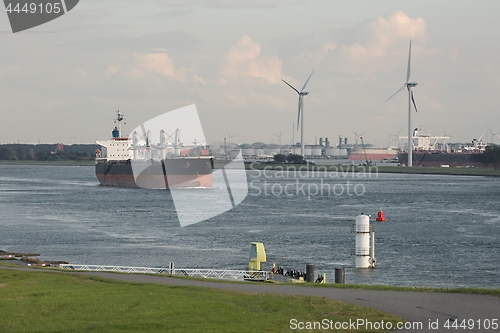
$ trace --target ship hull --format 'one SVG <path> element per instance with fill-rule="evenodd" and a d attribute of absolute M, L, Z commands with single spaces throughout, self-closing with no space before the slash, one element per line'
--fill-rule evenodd
<path fill-rule="evenodd" d="M 430 153 L 413 152 L 412 157 L 412 162 L 413 166 L 419 166 L 438 167 L 443 165 L 447 165 L 450 167 L 488 167 L 488 165 L 485 161 L 485 155 L 483 154 L 440 153 L 436 154 Z M 408 158 L 407 153 L 398 153 L 398 161 L 403 164 L 407 164 Z"/>
<path fill-rule="evenodd" d="M 213 163 L 213 159 L 168 159 L 156 162 L 136 161 L 119 161 L 97 162 L 95 166 L 96 176 L 102 186 L 135 187 L 154 189 L 189 188 L 196 187 L 212 187 L 213 183 L 212 179 Z"/>
<path fill-rule="evenodd" d="M 359 161 L 364 163 L 366 160 L 374 162 L 385 160 L 390 160 L 394 159 L 398 157 L 398 151 L 389 149 L 366 149 L 366 151 L 357 149 L 353 149 L 349 155 L 349 160 L 354 161 Z"/>

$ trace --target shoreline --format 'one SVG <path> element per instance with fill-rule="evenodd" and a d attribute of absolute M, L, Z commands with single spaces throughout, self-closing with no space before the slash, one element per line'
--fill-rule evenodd
<path fill-rule="evenodd" d="M 300 171 L 323 172 L 356 173 L 382 173 L 405 174 L 419 174 L 442 175 L 476 176 L 500 177 L 500 170 L 495 170 L 492 168 L 458 168 L 422 167 L 412 167 L 412 168 L 397 166 L 364 166 L 342 165 L 317 165 L 308 163 L 306 164 L 285 164 L 252 162 L 254 163 L 245 163 L 245 170 L 264 171 L 279 171 L 288 172 Z"/>
<path fill-rule="evenodd" d="M 324 284 L 316 283 L 288 283 L 276 282 L 273 284 L 282 285 L 287 285 L 297 287 L 308 287 L 324 289 L 339 289 L 362 290 L 392 291 L 403 292 L 428 293 L 464 294 L 473 295 L 486 295 L 494 297 L 500 297 L 500 289 L 496 288 L 460 287 L 452 287 L 448 288 L 438 287 L 410 286 L 387 285 L 365 284 L 341 284 L 332 282 L 328 282 Z M 73 271 L 57 267 L 59 263 L 67 263 L 65 262 L 47 261 L 47 264 L 43 266 L 34 262 L 30 265 L 27 265 L 28 262 L 22 262 L 18 259 L 0 259 L 0 269 L 5 268 L 13 268 L 28 269 L 34 271 L 64 272 L 69 273 L 86 273 L 88 274 L 97 273 L 97 271 Z M 207 281 L 213 283 L 248 284 L 254 284 L 255 282 L 242 281 L 238 280 L 229 280 L 209 278 L 205 278 L 189 277 L 181 275 L 133 273 L 102 271 L 104 273 L 123 275 L 130 275 L 134 274 L 144 276 L 156 276 L 189 281 Z"/>
<path fill-rule="evenodd" d="M 414 167 L 410 168 L 402 166 L 364 166 L 342 165 L 317 165 L 309 163 L 305 164 L 286 164 L 261 162 L 255 162 L 251 163 L 245 162 L 245 170 L 250 171 L 306 171 L 323 172 L 356 173 L 381 173 L 404 174 L 452 175 L 463 176 L 475 176 L 500 177 L 500 170 L 495 170 L 492 168 L 460 168 L 456 167 L 452 168 L 430 167 Z M 87 161 L 28 161 L 26 160 L 22 161 L 0 160 L 0 165 L 9 165 L 13 166 L 17 165 L 40 166 L 72 166 L 76 167 L 83 166 L 95 166 L 95 160 Z M 228 163 L 222 161 L 215 161 L 215 169 L 219 169 Z"/>
<path fill-rule="evenodd" d="M 0 160 L 0 165 L 26 165 L 49 166 L 95 166 L 95 160 L 87 161 L 76 161 L 72 160 L 62 161 L 47 161 L 27 160 Z"/>

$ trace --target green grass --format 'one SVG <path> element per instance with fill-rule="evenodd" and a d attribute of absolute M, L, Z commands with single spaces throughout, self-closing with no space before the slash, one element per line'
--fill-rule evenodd
<path fill-rule="evenodd" d="M 293 286 L 306 287 L 328 288 L 347 289 L 376 290 L 385 290 L 409 292 L 423 292 L 446 293 L 458 293 L 467 294 L 486 295 L 500 297 L 500 289 L 496 288 L 472 288 L 468 287 L 446 288 L 401 286 L 379 285 L 344 284 L 330 283 L 322 284 L 318 283 L 294 283 Z M 214 279 L 199 277 L 192 277 L 180 275 L 172 275 L 164 274 L 160 275 L 154 274 L 146 274 L 144 275 L 157 276 L 189 280 L 208 282 L 214 283 L 247 284 L 264 283 L 262 282 L 255 282 L 236 280 L 230 280 Z M 50 270 L 68 272 L 68 270 L 54 267 L 43 267 L 35 266 L 29 268 L 33 270 Z M 14 264 L 15 260 L 0 260 L 0 266 L 15 267 L 19 267 L 18 265 Z M 276 285 L 293 285 L 290 283 L 269 282 L 266 283 L 273 283 Z M 113 274 L 127 274 L 129 273 L 107 272 Z"/>
<path fill-rule="evenodd" d="M 486 289 L 488 288 L 471 288 L 467 287 L 451 288 L 418 287 L 400 286 L 378 285 L 343 284 L 333 283 L 327 283 L 323 284 L 317 283 L 285 283 L 273 282 L 277 285 L 292 285 L 302 287 L 332 288 L 343 289 L 379 290 L 385 290 L 409 292 L 423 292 L 446 293 L 454 293 L 471 294 L 497 296 L 500 297 L 500 289 L 496 288 Z M 199 281 L 221 283 L 248 284 L 263 283 L 261 282 L 249 282 L 234 280 L 228 280 L 210 279 L 199 277 L 189 277 L 177 275 L 164 275 L 166 277 Z M 157 276 L 159 275 L 149 274 L 148 275 Z M 126 273 L 115 273 L 118 274 L 128 274 Z M 46 268 L 38 267 L 41 269 L 48 269 Z M 267 283 L 274 283 L 270 281 Z"/>
<path fill-rule="evenodd" d="M 272 295 L 220 290 L 205 288 L 129 283 L 80 275 L 45 272 L 30 272 L 6 270 L 0 270 L 0 332 L 290 332 L 290 319 L 295 318 L 301 321 L 320 321 L 325 318 L 335 321 L 346 321 L 350 319 L 365 318 L 371 321 L 390 321 L 395 325 L 399 318 L 369 308 L 324 298 L 316 297 Z"/>
<path fill-rule="evenodd" d="M 314 284 L 295 284 L 298 286 L 325 288 L 350 289 L 375 290 L 386 290 L 408 292 L 422 292 L 445 293 L 456 293 L 469 294 L 484 295 L 495 296 L 500 297 L 500 289 L 496 288 L 487 289 L 485 288 L 471 288 L 467 287 L 451 288 L 418 287 L 399 286 L 377 285 L 368 285 L 346 284 L 337 284 L 333 283 L 321 284 L 316 283 Z"/>

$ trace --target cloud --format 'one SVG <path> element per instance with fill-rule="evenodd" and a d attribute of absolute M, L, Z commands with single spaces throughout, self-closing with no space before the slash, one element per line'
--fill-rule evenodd
<path fill-rule="evenodd" d="M 282 63 L 280 58 L 276 56 L 261 56 L 261 45 L 253 41 L 250 37 L 245 35 L 239 38 L 235 44 L 231 46 L 224 58 L 224 65 L 222 71 L 222 77 L 226 79 L 233 80 L 244 78 L 260 78 L 264 79 L 270 84 L 275 84 L 279 82 L 281 78 Z"/>
<path fill-rule="evenodd" d="M 367 22 L 359 27 L 364 38 L 350 44 L 345 44 L 340 47 L 339 57 L 339 61 L 347 65 L 342 71 L 353 74 L 364 74 L 371 75 L 379 71 L 388 72 L 397 66 L 403 64 L 408 55 L 408 44 L 410 39 L 414 40 L 412 54 L 417 57 L 420 54 L 425 54 L 429 57 L 439 52 L 437 50 L 425 49 L 425 40 L 427 36 L 427 28 L 426 23 L 422 17 L 412 18 L 400 11 L 397 11 L 388 16 L 380 16 L 370 22 Z"/>
<path fill-rule="evenodd" d="M 161 80 L 182 82 L 186 81 L 187 69 L 183 67 L 176 67 L 173 59 L 166 53 L 134 53 L 132 56 L 132 61 L 124 65 L 110 64 L 106 67 L 105 74 L 113 76 L 118 75 L 129 80 L 136 81 L 151 80 L 156 81 Z M 200 78 L 195 79 L 200 80 Z"/>
<path fill-rule="evenodd" d="M 412 19 L 406 14 L 400 11 L 396 11 L 391 15 L 387 17 L 380 16 L 373 22 L 368 25 L 369 29 L 364 35 L 368 37 L 364 43 L 355 43 L 351 45 L 344 45 L 342 49 L 347 55 L 356 59 L 370 57 L 384 57 L 390 55 L 400 55 L 401 51 L 399 47 L 395 50 L 394 45 L 399 45 L 401 41 L 407 43 L 410 39 L 421 38 L 425 38 L 427 33 L 426 24 L 423 18 Z"/>
<path fill-rule="evenodd" d="M 423 18 L 419 17 L 415 19 L 410 18 L 408 15 L 401 11 L 397 11 L 388 17 L 379 16 L 371 25 L 372 34 L 380 41 L 393 41 L 400 39 L 407 40 L 411 38 L 424 38 L 427 33 L 426 23 Z"/>
<path fill-rule="evenodd" d="M 89 75 L 83 70 L 79 68 L 77 68 L 76 71 L 77 72 L 83 76 L 85 76 L 85 77 Z"/>
<path fill-rule="evenodd" d="M 107 66 L 106 71 L 107 73 L 112 75 L 117 73 L 119 70 L 123 68 L 123 66 L 112 64 L 111 64 Z"/>
<path fill-rule="evenodd" d="M 405 59 L 408 54 L 408 43 L 410 39 L 414 39 L 413 55 L 423 54 L 430 56 L 437 54 L 438 50 L 425 49 L 422 45 L 426 40 L 428 32 L 426 21 L 422 17 L 413 18 L 400 11 L 396 11 L 389 15 L 372 18 L 349 27 L 341 27 L 319 30 L 311 34 L 284 41 L 276 41 L 280 47 L 280 56 L 289 66 L 289 60 L 296 69 L 304 66 L 318 68 L 326 68 L 344 73 L 370 75 L 378 71 L 386 72 L 401 64 L 398 60 Z"/>
<path fill-rule="evenodd" d="M 170 77 L 174 77 L 176 73 L 176 69 L 173 60 L 166 54 L 159 53 L 157 54 L 133 54 L 134 61 L 138 67 L 166 76 Z"/>

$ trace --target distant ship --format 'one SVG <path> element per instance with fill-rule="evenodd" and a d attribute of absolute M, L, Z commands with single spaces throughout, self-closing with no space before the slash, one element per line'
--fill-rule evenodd
<path fill-rule="evenodd" d="M 364 149 L 362 148 L 351 148 L 348 159 L 352 161 L 360 162 L 361 164 L 367 161 L 375 163 L 387 160 L 390 161 L 394 161 L 398 159 L 399 152 L 397 149 L 385 148 L 380 148 L 368 147 Z"/>
<path fill-rule="evenodd" d="M 412 162 L 413 166 L 446 167 L 487 167 L 486 158 L 484 153 L 487 146 L 481 139 L 473 139 L 470 144 L 461 145 L 453 148 L 446 144 L 438 144 L 439 139 L 448 139 L 448 136 L 444 136 L 438 137 L 423 133 L 423 130 L 415 128 L 412 136 L 414 148 L 412 155 Z M 398 152 L 398 159 L 401 163 L 406 165 L 408 160 L 408 156 L 407 152 Z M 408 137 L 401 137 L 405 139 Z"/>
<path fill-rule="evenodd" d="M 159 144 L 151 144 L 151 132 L 149 130 L 144 140 L 139 140 L 136 132 L 131 138 L 122 136 L 121 127 L 124 117 L 118 110 L 115 122 L 119 123 L 112 131 L 112 140 L 100 141 L 95 142 L 102 147 L 96 151 L 95 173 L 100 184 L 106 186 L 139 187 L 153 189 L 187 188 L 200 187 L 213 187 L 212 175 L 214 158 L 209 155 L 209 150 L 204 147 L 184 147 L 178 140 L 179 129 L 176 133 L 174 142 L 167 142 L 165 132 L 161 131 Z"/>

